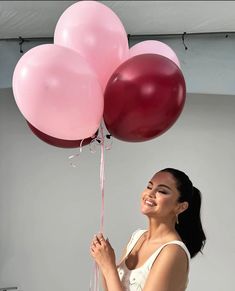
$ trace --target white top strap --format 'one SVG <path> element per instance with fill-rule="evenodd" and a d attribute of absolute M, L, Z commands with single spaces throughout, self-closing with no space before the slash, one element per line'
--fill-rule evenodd
<path fill-rule="evenodd" d="M 189 266 L 190 258 L 191 258 L 190 254 L 185 244 L 181 241 L 177 240 L 174 240 L 166 243 L 156 250 L 148 260 L 147 266 L 148 264 L 148 269 L 150 270 L 153 264 L 157 257 L 160 253 L 163 248 L 167 245 L 172 244 L 176 244 L 183 248 L 187 256 L 188 260 L 188 268 Z"/>
<path fill-rule="evenodd" d="M 149 269 L 153 266 L 152 265 L 163 248 L 167 245 L 172 244 L 176 244 L 183 248 L 188 258 L 188 261 L 190 261 L 191 257 L 189 252 L 185 244 L 181 241 L 177 240 L 173 240 L 164 244 L 153 253 L 147 261 L 147 262 Z M 147 231 L 142 229 L 137 229 L 132 235 L 130 240 L 127 246 L 127 250 L 125 256 L 126 257 L 127 257 L 136 244 L 139 239 L 143 234 L 143 233 Z"/>
<path fill-rule="evenodd" d="M 144 265 L 147 264 L 147 268 L 150 270 L 153 264 L 157 257 L 160 253 L 163 248 L 167 245 L 172 244 L 176 244 L 183 248 L 187 256 L 188 260 L 188 267 L 191 258 L 190 254 L 185 244 L 181 241 L 177 240 L 173 240 L 164 244 L 155 251 L 149 258 L 145 263 Z M 126 257 L 127 257 L 136 244 L 139 239 L 147 230 L 139 229 L 137 229 L 132 235 L 130 240 L 127 246 L 127 250 L 125 256 Z"/>
<path fill-rule="evenodd" d="M 138 229 L 132 234 L 132 235 L 130 240 L 127 246 L 127 250 L 125 256 L 126 257 L 128 256 L 131 251 L 134 247 L 138 240 L 145 231 L 146 233 L 146 230 Z"/>

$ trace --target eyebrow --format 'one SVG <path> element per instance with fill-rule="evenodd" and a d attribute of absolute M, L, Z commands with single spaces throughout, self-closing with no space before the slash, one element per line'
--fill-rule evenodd
<path fill-rule="evenodd" d="M 170 189 L 168 190 L 172 190 L 170 187 L 164 184 L 159 184 L 158 187 L 164 187 Z M 152 185 L 153 187 L 153 182 L 149 181 L 148 183 Z"/>

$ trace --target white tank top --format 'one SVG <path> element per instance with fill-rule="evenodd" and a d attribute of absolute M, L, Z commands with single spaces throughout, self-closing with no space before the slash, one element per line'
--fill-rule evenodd
<path fill-rule="evenodd" d="M 138 240 L 146 230 L 143 230 L 139 229 L 133 233 L 131 238 L 127 246 L 127 251 L 124 258 L 117 268 L 120 280 L 121 280 L 123 287 L 125 291 L 139 291 L 143 290 L 145 282 L 152 266 L 157 257 L 161 251 L 164 247 L 165 246 L 171 244 L 176 244 L 182 247 L 186 253 L 188 258 L 188 266 L 189 266 L 190 258 L 190 254 L 186 246 L 182 241 L 176 240 L 171 241 L 163 245 L 154 252 L 141 267 L 132 270 L 128 269 L 125 262 L 127 257 L 137 242 Z M 185 288 L 186 289 L 188 282 L 188 280 Z M 189 267 L 188 269 L 189 272 Z"/>

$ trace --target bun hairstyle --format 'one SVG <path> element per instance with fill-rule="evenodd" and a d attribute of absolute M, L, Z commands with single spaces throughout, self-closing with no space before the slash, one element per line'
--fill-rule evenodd
<path fill-rule="evenodd" d="M 192 259 L 199 251 L 201 253 L 206 241 L 206 237 L 204 232 L 202 226 L 200 215 L 201 203 L 201 194 L 199 190 L 195 187 L 193 185 L 188 176 L 183 172 L 179 170 L 171 168 L 167 168 L 160 171 L 161 172 L 168 172 L 173 176 L 176 181 L 177 188 L 180 193 L 179 202 L 188 202 L 189 206 L 185 211 L 178 215 L 178 219 L 179 223 L 175 227 L 181 238 L 187 247 L 189 251 Z"/>

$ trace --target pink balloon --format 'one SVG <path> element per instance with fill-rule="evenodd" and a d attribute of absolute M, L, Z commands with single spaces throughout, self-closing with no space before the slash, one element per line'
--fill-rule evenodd
<path fill-rule="evenodd" d="M 161 55 L 171 60 L 180 68 L 180 63 L 174 51 L 167 45 L 166 44 L 159 41 L 151 40 L 146 40 L 148 41 L 143 41 L 138 43 L 130 48 L 130 53 L 129 51 L 130 57 L 129 55 L 130 58 L 141 54 L 153 53 Z"/>
<path fill-rule="evenodd" d="M 124 61 L 128 58 L 129 50 L 127 36 L 124 26 L 116 14 L 108 7 L 96 1 L 80 1 L 67 8 L 59 19 L 56 26 L 54 36 L 54 43 L 60 45 L 73 49 L 80 53 L 93 67 L 97 74 L 101 85 L 104 90 L 108 80 L 115 69 Z"/>
<path fill-rule="evenodd" d="M 37 46 L 30 50 L 21 57 L 15 68 L 13 76 L 13 90 L 16 102 L 23 116 L 36 128 L 46 134 L 56 138 L 70 140 L 75 140 L 87 138 L 93 135 L 99 127 L 103 113 L 103 94 L 95 73 L 86 61 L 76 52 L 67 48 L 51 44 L 46 44 Z"/>

